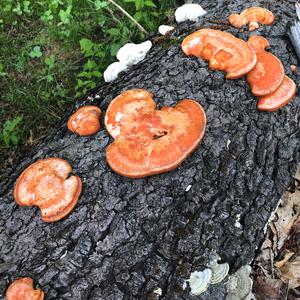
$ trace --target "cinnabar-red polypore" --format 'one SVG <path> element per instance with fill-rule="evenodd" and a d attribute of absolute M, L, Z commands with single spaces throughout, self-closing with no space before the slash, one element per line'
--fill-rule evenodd
<path fill-rule="evenodd" d="M 46 158 L 38 161 L 26 168 L 21 174 L 17 180 L 14 189 L 14 198 L 16 203 L 21 206 L 38 206 L 41 211 L 42 220 L 46 222 L 52 222 L 60 220 L 72 211 L 76 204 L 82 189 L 82 180 L 77 176 L 68 176 L 72 171 L 71 165 L 65 160 L 58 158 Z"/>
<path fill-rule="evenodd" d="M 11 283 L 6 292 L 6 299 L 9 300 L 43 300 L 44 298 L 44 293 L 42 290 L 33 288 L 33 280 L 28 277 L 24 277 L 26 278 L 21 278 L 16 280 L 12 283 Z"/>
<path fill-rule="evenodd" d="M 113 143 L 107 148 L 106 155 L 107 162 L 112 169 L 119 174 L 128 177 L 135 178 L 139 178 L 169 171 L 175 169 L 197 146 L 200 142 L 205 132 L 206 122 L 206 116 L 202 106 L 193 100 L 186 99 L 181 101 L 174 107 L 164 107 L 157 111 L 152 94 L 144 90 L 131 90 L 123 93 L 112 101 L 107 110 L 105 118 L 105 124 L 108 131 L 115 139 Z"/>
<path fill-rule="evenodd" d="M 215 70 L 219 70 L 227 72 L 226 78 L 231 79 L 240 78 L 249 72 L 256 64 L 256 57 L 255 53 L 246 42 L 236 37 L 229 33 L 217 30 L 206 28 L 197 31 L 191 34 L 184 39 L 181 46 L 183 51 L 186 55 L 199 57 L 205 60 L 209 61 L 209 67 Z"/>

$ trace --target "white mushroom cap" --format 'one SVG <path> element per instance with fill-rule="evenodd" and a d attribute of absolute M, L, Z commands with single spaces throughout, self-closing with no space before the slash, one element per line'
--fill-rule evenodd
<path fill-rule="evenodd" d="M 194 22 L 198 21 L 199 18 L 207 13 L 199 4 L 185 4 L 180 7 L 176 9 L 175 16 L 176 21 L 179 23 L 183 22 L 187 20 L 194 21 Z"/>
<path fill-rule="evenodd" d="M 125 44 L 124 46 L 120 48 L 116 56 L 119 61 L 129 66 L 134 65 L 138 63 L 143 60 L 146 56 L 146 55 L 151 48 L 152 46 L 152 42 L 150 41 L 146 41 L 144 42 L 139 44 L 129 43 Z"/>
<path fill-rule="evenodd" d="M 103 75 L 104 77 L 105 82 L 111 82 L 115 80 L 118 76 L 119 73 L 126 70 L 127 69 L 127 65 L 122 62 L 115 62 L 111 64 L 110 64 L 105 71 Z"/>
<path fill-rule="evenodd" d="M 184 290 L 186 287 L 186 282 L 189 282 L 189 285 L 191 289 L 191 294 L 194 295 L 199 295 L 205 291 L 208 287 L 211 281 L 212 276 L 212 272 L 210 269 L 206 269 L 202 271 L 196 271 L 192 272 L 189 279 L 184 281 L 183 288 Z"/>
<path fill-rule="evenodd" d="M 174 27 L 172 26 L 164 25 L 160 25 L 158 29 L 158 32 L 162 35 L 164 35 L 170 31 L 174 29 Z"/>

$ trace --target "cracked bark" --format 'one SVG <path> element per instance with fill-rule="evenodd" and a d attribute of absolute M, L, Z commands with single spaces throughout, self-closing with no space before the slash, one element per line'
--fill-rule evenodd
<path fill-rule="evenodd" d="M 133 68 L 112 84 L 101 86 L 90 94 L 91 100 L 87 100 L 85 104 L 97 104 L 104 112 L 110 101 L 123 90 L 134 88 L 145 88 L 154 93 L 156 102 L 160 105 L 173 105 L 182 98 L 191 98 L 199 101 L 206 111 L 208 122 L 207 131 L 201 146 L 175 171 L 143 179 L 133 180 L 119 176 L 111 171 L 105 162 L 105 150 L 111 140 L 104 129 L 92 137 L 79 137 L 67 131 L 66 122 L 69 112 L 59 127 L 35 149 L 31 156 L 23 159 L 18 166 L 7 172 L 6 178 L 1 184 L 0 219 L 0 296 L 3 300 L 7 285 L 18 277 L 29 276 L 45 291 L 48 299 L 156 299 L 153 289 L 160 287 L 163 294 L 160 299 L 224 299 L 225 291 L 224 284 L 212 285 L 208 291 L 199 297 L 191 296 L 188 289 L 182 292 L 182 284 L 192 271 L 201 269 L 206 265 L 212 252 L 218 253 L 224 261 L 229 262 L 232 272 L 253 259 L 257 247 L 264 236 L 263 229 L 282 194 L 288 187 L 299 161 L 299 93 L 289 105 L 274 113 L 262 113 L 256 111 L 256 101 L 244 79 L 226 81 L 223 73 L 209 70 L 206 63 L 198 59 L 185 57 L 180 50 L 180 39 L 197 28 L 212 25 L 206 20 L 225 20 L 230 13 L 240 11 L 246 6 L 242 0 L 212 1 L 205 0 L 200 3 L 209 13 L 199 24 L 185 23 L 169 38 L 153 48 L 145 61 Z M 64 220 L 50 224 L 41 222 L 38 208 L 19 207 L 13 202 L 12 192 L 14 181 L 23 169 L 35 161 L 47 157 L 62 157 L 72 164 L 75 173 L 83 178 L 83 191 L 75 210 Z M 259 5 L 271 9 L 278 19 L 272 27 L 261 27 L 258 32 L 268 38 L 272 46 L 270 50 L 282 60 L 288 75 L 298 84 L 300 77 L 290 73 L 290 65 L 297 62 L 296 57 L 286 34 L 288 23 L 294 16 L 294 1 L 255 1 L 250 5 Z M 246 40 L 250 32 L 240 33 L 232 27 L 229 31 Z M 233 226 L 240 214 L 241 228 Z M 191 190 L 184 191 L 191 184 Z M 84 104 L 80 100 L 76 106 Z"/>

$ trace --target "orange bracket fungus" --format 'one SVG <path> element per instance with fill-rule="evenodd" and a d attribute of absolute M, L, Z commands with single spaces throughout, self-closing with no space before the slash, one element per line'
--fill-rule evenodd
<path fill-rule="evenodd" d="M 72 115 L 70 117 L 67 124 L 69 130 L 76 133 L 81 136 L 86 136 L 91 135 L 97 133 L 100 129 L 100 125 L 99 118 L 101 114 L 101 111 L 99 107 L 95 106 L 84 106 L 80 108 Z"/>
<path fill-rule="evenodd" d="M 257 109 L 263 111 L 269 111 L 271 112 L 276 110 L 280 108 L 290 102 L 290 101 L 294 96 L 296 92 L 296 85 L 294 81 L 287 76 L 285 76 L 283 81 L 277 90 L 276 90 L 272 93 L 271 94 L 260 97 L 257 105 Z"/>
<path fill-rule="evenodd" d="M 202 106 L 195 101 L 187 99 L 179 101 L 175 107 L 164 107 L 158 111 L 152 94 L 145 90 L 139 89 L 124 92 L 113 100 L 108 107 L 105 118 L 105 125 L 108 131 L 115 140 L 107 149 L 106 158 L 109 165 L 114 171 L 121 175 L 132 178 L 139 178 L 169 171 L 174 169 L 197 147 L 204 135 L 206 124 L 206 116 Z"/>
<path fill-rule="evenodd" d="M 218 30 L 208 29 L 201 29 L 187 36 L 182 43 L 182 49 L 185 54 L 191 56 L 195 56 L 203 59 L 209 61 L 209 67 L 215 70 L 219 70 L 227 72 L 226 78 L 231 79 L 240 78 L 249 72 L 256 64 L 256 57 L 255 52 L 251 49 L 247 43 L 229 33 Z"/>
<path fill-rule="evenodd" d="M 245 25 L 249 24 L 249 30 L 254 30 L 258 28 L 258 23 L 265 25 L 271 25 L 274 21 L 275 18 L 272 12 L 264 8 L 260 7 L 253 7 L 246 9 L 239 14 L 233 14 L 229 16 L 229 21 L 231 25 L 237 28 L 240 28 Z"/>
<path fill-rule="evenodd" d="M 77 176 L 72 176 L 68 177 L 72 170 L 71 165 L 65 160 L 58 158 L 48 158 L 37 161 L 24 170 L 19 177 L 16 182 L 14 190 L 14 198 L 17 204 L 21 206 L 38 206 L 41 211 L 42 220 L 46 222 L 52 222 L 57 221 L 69 214 L 76 204 L 82 189 L 82 180 Z"/>
<path fill-rule="evenodd" d="M 33 288 L 33 280 L 28 277 L 24 277 L 26 278 L 21 278 L 16 280 L 12 283 L 11 283 L 6 292 L 6 299 L 9 300 L 43 300 L 44 298 L 44 293 L 42 290 Z"/>
<path fill-rule="evenodd" d="M 247 74 L 247 80 L 251 87 L 252 93 L 256 96 L 263 96 L 272 93 L 279 87 L 282 82 L 284 78 L 284 68 L 282 63 L 277 57 L 270 53 L 264 50 L 267 47 L 269 47 L 269 42 L 264 38 L 260 36 L 251 36 L 248 41 L 249 46 L 256 52 L 257 59 L 257 63 L 255 67 Z"/>

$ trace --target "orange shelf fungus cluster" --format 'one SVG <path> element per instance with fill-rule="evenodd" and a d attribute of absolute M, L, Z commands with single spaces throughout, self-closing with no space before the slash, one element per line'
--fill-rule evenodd
<path fill-rule="evenodd" d="M 26 278 L 21 278 L 16 280 L 12 283 L 11 283 L 6 292 L 6 299 L 9 300 L 43 300 L 44 298 L 44 293 L 42 290 L 33 288 L 33 280 L 28 277 L 24 277 Z"/>
<path fill-rule="evenodd" d="M 17 180 L 14 189 L 14 198 L 17 204 L 21 206 L 38 206 L 41 211 L 42 220 L 46 222 L 52 222 L 60 220 L 72 211 L 76 204 L 82 189 L 82 184 L 81 179 L 77 176 L 68 176 L 72 171 L 71 165 L 65 160 L 58 158 L 50 158 L 46 159 L 42 159 L 31 165 L 23 171 Z"/>
<path fill-rule="evenodd" d="M 249 38 L 248 43 L 256 53 L 257 57 L 257 66 L 247 74 L 247 80 L 251 87 L 251 90 L 254 95 L 259 96 L 259 100 L 257 106 L 257 110 L 271 111 L 275 111 L 288 103 L 294 96 L 296 92 L 296 85 L 293 80 L 286 76 L 285 75 L 284 68 L 281 61 L 277 57 L 270 53 L 265 51 L 266 47 L 270 46 L 268 41 L 263 37 L 254 35 Z"/>
<path fill-rule="evenodd" d="M 227 73 L 226 78 L 231 79 L 240 78 L 249 72 L 256 64 L 256 57 L 255 52 L 251 49 L 247 43 L 231 34 L 223 31 L 210 29 L 201 29 L 191 34 L 184 39 L 182 43 L 182 49 L 185 54 L 189 56 L 194 56 L 209 61 L 209 66 L 211 69 L 224 71 Z"/>
<path fill-rule="evenodd" d="M 217 30 L 209 29 L 201 29 L 191 34 L 184 39 L 182 43 L 182 49 L 185 54 L 191 56 L 195 56 L 209 61 L 209 68 L 227 72 L 226 78 L 233 79 L 247 75 L 247 81 L 250 85 L 252 93 L 259 98 L 257 110 L 274 111 L 280 108 L 286 104 L 292 99 L 296 92 L 296 86 L 294 82 L 285 75 L 283 64 L 277 57 L 264 50 L 270 46 L 269 42 L 264 38 L 260 36 L 251 36 L 247 43 L 239 39 L 228 33 Z"/>
<path fill-rule="evenodd" d="M 92 135 L 96 133 L 100 130 L 100 125 L 99 118 L 101 114 L 101 111 L 99 107 L 95 106 L 84 106 L 80 108 L 72 115 L 70 117 L 67 124 L 69 130 L 75 133 L 76 133 L 80 136 L 85 136 Z"/>
<path fill-rule="evenodd" d="M 295 96 L 296 90 L 296 85 L 294 81 L 287 76 L 285 76 L 282 83 L 281 84 L 273 93 L 263 96 L 259 97 L 259 100 L 257 105 L 257 109 L 263 111 L 269 111 L 271 112 L 276 110 L 282 107 L 288 103 L 289 103 L 291 99 Z"/>
<path fill-rule="evenodd" d="M 197 147 L 204 135 L 206 124 L 206 116 L 202 106 L 193 100 L 186 99 L 179 101 L 175 107 L 164 107 L 158 111 L 152 94 L 145 90 L 136 89 L 124 92 L 113 100 L 108 107 L 105 118 L 105 125 L 108 131 L 115 140 L 107 149 L 106 158 L 109 165 L 115 172 L 121 175 L 132 178 L 139 178 L 169 171 L 174 169 Z"/>
<path fill-rule="evenodd" d="M 255 51 L 257 58 L 257 63 L 253 69 L 247 74 L 247 81 L 251 87 L 251 92 L 256 96 L 261 96 L 272 93 L 279 87 L 283 80 L 284 76 L 284 68 L 282 62 L 275 56 L 272 53 L 265 51 L 265 48 L 270 46 L 268 41 L 264 38 L 260 36 L 251 36 L 248 41 L 249 46 Z"/>
<path fill-rule="evenodd" d="M 247 25 L 249 26 L 249 30 L 252 31 L 258 28 L 260 23 L 261 24 L 266 25 L 270 25 L 274 22 L 275 18 L 272 12 L 264 8 L 260 7 L 253 7 L 246 9 L 239 14 L 233 14 L 229 16 L 229 21 L 231 25 L 237 28 L 241 28 L 242 26 Z"/>

